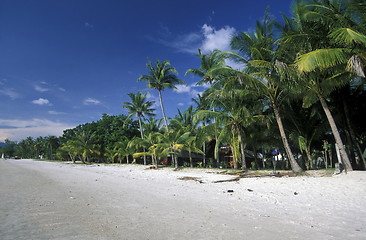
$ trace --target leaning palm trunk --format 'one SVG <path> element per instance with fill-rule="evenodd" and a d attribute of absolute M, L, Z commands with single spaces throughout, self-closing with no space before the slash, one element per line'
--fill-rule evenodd
<path fill-rule="evenodd" d="M 159 99 L 161 108 L 164 121 L 167 132 L 169 130 L 168 128 L 167 119 L 165 113 L 164 107 L 163 104 L 161 91 L 158 91 L 159 95 Z"/>
<path fill-rule="evenodd" d="M 289 145 L 284 129 L 282 122 L 281 115 L 280 117 L 279 109 L 276 103 L 272 103 L 276 119 L 279 129 L 282 141 L 284 145 L 287 155 L 288 156 L 292 171 L 296 173 L 301 172 L 303 171 L 294 158 L 293 154 Z"/>
<path fill-rule="evenodd" d="M 333 117 L 329 109 L 328 105 L 325 100 L 322 96 L 318 96 L 321 104 L 326 115 L 332 131 L 337 145 L 340 152 L 342 162 L 346 171 L 353 171 L 353 169 L 350 161 L 346 152 L 341 138 L 337 127 Z"/>

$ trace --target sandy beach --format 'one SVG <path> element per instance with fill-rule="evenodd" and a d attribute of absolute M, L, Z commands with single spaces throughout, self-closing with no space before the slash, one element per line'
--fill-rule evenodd
<path fill-rule="evenodd" d="M 216 174 L 220 170 L 204 169 L 186 169 L 175 171 L 169 168 L 158 170 L 145 170 L 146 166 L 136 165 L 87 165 L 25 160 L 8 160 L 0 159 L 0 235 L 2 240 L 27 239 L 188 239 L 366 239 L 366 172 L 356 172 L 328 177 L 303 176 L 299 177 L 279 177 L 242 178 L 238 181 L 217 183 L 216 181 L 233 179 L 231 175 Z"/>

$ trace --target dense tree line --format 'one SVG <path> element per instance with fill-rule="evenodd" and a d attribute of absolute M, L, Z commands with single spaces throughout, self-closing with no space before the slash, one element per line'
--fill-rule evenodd
<path fill-rule="evenodd" d="M 199 166 L 255 168 L 278 167 L 291 169 L 295 172 L 340 164 L 348 171 L 365 168 L 364 156 L 366 127 L 362 120 L 365 109 L 366 21 L 366 4 L 361 0 L 311 0 L 294 2 L 291 16 L 284 15 L 281 21 L 275 21 L 266 9 L 263 21 L 257 21 L 254 32 L 239 32 L 231 38 L 232 52 L 223 52 L 216 50 L 205 54 L 197 50 L 201 65 L 187 69 L 186 74 L 192 74 L 200 78 L 197 85 L 208 84 L 209 88 L 194 99 L 194 105 L 183 111 L 179 111 L 176 117 L 168 120 L 165 115 L 163 100 L 163 91 L 185 82 L 178 78 L 176 69 L 167 61 L 148 62 L 147 67 L 148 72 L 137 80 L 147 82 L 147 86 L 158 91 L 163 120 L 154 119 L 153 102 L 146 100 L 146 92 L 129 93 L 130 101 L 122 103 L 130 116 L 113 116 L 103 115 L 99 121 L 82 125 L 65 131 L 62 137 L 28 138 L 16 144 L 8 143 L 5 148 L 22 157 L 44 156 L 51 159 L 109 162 L 120 162 L 141 161 L 145 164 L 163 164 Z M 232 68 L 226 64 L 229 59 L 242 64 L 243 68 L 239 70 Z M 279 158 L 283 161 L 272 161 Z"/>

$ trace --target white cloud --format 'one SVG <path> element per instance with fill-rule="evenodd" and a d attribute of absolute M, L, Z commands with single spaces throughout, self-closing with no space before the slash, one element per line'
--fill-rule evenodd
<path fill-rule="evenodd" d="M 191 90 L 191 87 L 187 85 L 182 84 L 174 86 L 176 87 L 176 88 L 172 90 L 178 93 L 187 93 L 188 91 L 188 94 Z"/>
<path fill-rule="evenodd" d="M 59 89 L 58 87 L 59 91 L 66 92 L 66 89 L 60 87 Z"/>
<path fill-rule="evenodd" d="M 174 89 L 172 90 L 178 93 L 187 93 L 192 97 L 197 97 L 197 94 L 202 94 L 202 91 L 198 91 L 194 88 L 199 88 L 199 86 L 195 86 L 195 84 L 191 84 L 193 85 L 176 85 L 176 89 Z"/>
<path fill-rule="evenodd" d="M 32 102 L 33 104 L 42 105 L 52 106 L 52 105 L 48 99 L 40 98 L 36 100 L 33 100 Z"/>
<path fill-rule="evenodd" d="M 185 105 L 186 104 L 179 102 L 181 103 L 176 104 L 179 106 L 180 106 L 180 107 Z"/>
<path fill-rule="evenodd" d="M 231 49 L 230 46 L 230 42 L 232 37 L 236 30 L 232 27 L 227 26 L 218 30 L 217 30 L 213 27 L 206 24 L 202 25 L 202 30 L 204 38 L 201 45 L 200 49 L 202 50 L 202 53 L 207 53 L 216 49 L 219 50 L 224 51 L 228 51 Z"/>
<path fill-rule="evenodd" d="M 39 85 L 35 85 L 34 88 L 36 91 L 41 92 L 46 92 L 50 90 L 46 88 Z"/>
<path fill-rule="evenodd" d="M 85 105 L 97 105 L 102 103 L 98 100 L 93 98 L 88 98 L 84 100 L 83 103 Z"/>
<path fill-rule="evenodd" d="M 49 135 L 58 136 L 62 135 L 63 131 L 66 129 L 74 128 L 76 126 L 68 124 L 59 122 L 52 121 L 45 119 L 19 120 L 18 119 L 0 119 L 0 141 L 4 141 L 5 139 L 9 139 L 14 141 L 18 141 L 27 137 L 30 136 L 35 138 L 39 136 L 47 136 Z"/>
<path fill-rule="evenodd" d="M 8 97 L 12 100 L 14 100 L 20 98 L 20 94 L 19 94 L 12 89 L 6 88 L 2 89 L 0 89 L 0 94 L 3 95 L 7 96 Z"/>

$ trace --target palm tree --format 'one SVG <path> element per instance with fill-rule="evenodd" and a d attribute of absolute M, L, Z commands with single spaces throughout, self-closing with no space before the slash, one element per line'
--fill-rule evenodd
<path fill-rule="evenodd" d="M 62 145 L 61 149 L 66 151 L 68 154 L 70 158 L 75 165 L 76 162 L 76 158 L 79 153 L 78 149 L 76 145 L 73 140 L 68 140 L 67 142 Z"/>
<path fill-rule="evenodd" d="M 126 157 L 126 163 L 129 164 L 129 155 L 133 154 L 133 150 L 131 146 L 129 144 L 130 141 L 127 139 L 125 139 L 117 143 L 113 150 L 113 157 L 119 156 L 118 157 L 118 158 L 121 164 L 124 157 L 125 159 Z"/>
<path fill-rule="evenodd" d="M 94 153 L 98 153 L 97 149 L 98 147 L 95 143 L 94 145 L 95 140 L 95 136 L 96 135 L 91 132 L 87 131 L 81 131 L 80 133 L 76 135 L 74 139 L 69 141 L 68 144 L 70 146 L 66 147 L 70 150 L 75 152 L 81 156 L 81 159 L 83 163 L 88 162 L 90 162 L 90 156 Z"/>
<path fill-rule="evenodd" d="M 171 88 L 175 89 L 177 84 L 185 84 L 185 82 L 177 77 L 177 70 L 171 66 L 169 61 L 165 61 L 161 62 L 157 59 L 155 65 L 149 60 L 148 64 L 147 62 L 148 75 L 141 76 L 138 80 L 141 81 L 146 81 L 148 84 L 148 88 L 152 88 L 157 90 L 159 94 L 159 99 L 163 117 L 166 129 L 168 132 L 168 125 L 163 104 L 162 97 L 162 90 Z"/>
<path fill-rule="evenodd" d="M 192 100 L 196 105 L 195 112 L 202 110 L 208 110 L 210 106 L 207 96 L 198 94 L 196 98 L 192 98 Z M 206 141 L 210 141 L 211 140 L 210 136 L 207 135 L 198 129 L 197 135 L 201 137 L 200 138 L 201 143 L 196 143 L 202 147 L 203 157 L 203 161 L 202 166 L 205 167 L 206 167 Z M 203 128 L 208 122 L 209 124 L 209 119 L 202 119 L 202 121 L 201 121 Z"/>
<path fill-rule="evenodd" d="M 202 54 L 200 49 L 198 49 L 198 55 L 197 55 L 200 59 L 201 64 L 199 68 L 198 69 L 192 68 L 188 69 L 185 74 L 185 75 L 190 74 L 192 74 L 201 78 L 203 78 L 195 85 L 200 85 L 209 84 L 211 88 L 214 83 L 214 82 L 218 80 L 219 76 L 229 69 L 226 65 L 225 60 L 227 58 L 225 54 L 218 50 L 213 51 L 208 54 Z"/>
<path fill-rule="evenodd" d="M 164 149 L 165 153 L 169 151 L 172 155 L 172 159 L 174 163 L 175 168 L 179 167 L 177 154 L 182 150 L 184 149 L 187 142 L 189 138 L 191 133 L 189 132 L 184 132 L 184 128 L 180 130 L 171 130 L 169 131 L 165 134 L 163 136 L 162 142 L 166 144 L 170 144 Z"/>
<path fill-rule="evenodd" d="M 228 67 L 225 62 L 227 58 L 226 54 L 218 50 L 215 50 L 207 54 L 202 54 L 200 49 L 198 49 L 198 56 L 200 60 L 200 67 L 197 69 L 191 68 L 186 71 L 185 75 L 192 74 L 201 78 L 201 80 L 195 84 L 200 85 L 209 84 L 210 88 L 213 88 L 213 85 L 217 83 L 220 78 L 226 74 L 232 69 Z M 219 164 L 219 160 L 218 156 L 218 152 L 215 152 L 215 156 L 218 166 Z M 210 107 L 215 111 L 214 101 L 213 100 Z M 215 140 L 218 134 L 216 131 L 215 136 Z"/>
<path fill-rule="evenodd" d="M 134 158 L 136 157 L 145 156 L 151 156 L 152 160 L 152 163 L 155 164 L 156 168 L 158 168 L 159 158 L 163 156 L 164 154 L 168 154 L 169 153 L 163 151 L 168 146 L 170 145 L 163 143 L 162 139 L 164 138 L 164 135 L 159 132 L 149 132 L 144 139 L 136 137 L 131 140 L 128 144 L 128 148 L 137 147 L 143 147 L 144 149 L 148 149 L 148 152 L 138 152 L 133 154 Z"/>
<path fill-rule="evenodd" d="M 232 38 L 231 43 L 232 48 L 238 50 L 251 60 L 249 61 L 240 55 L 233 53 L 231 54 L 243 62 L 247 62 L 247 68 L 243 70 L 243 72 L 239 73 L 237 78 L 240 82 L 248 84 L 253 91 L 255 93 L 265 101 L 269 102 L 273 109 L 283 144 L 285 148 L 291 167 L 294 172 L 301 172 L 302 170 L 298 163 L 296 161 L 291 150 L 281 117 L 280 105 L 286 93 L 286 89 L 281 86 L 281 69 L 282 63 L 276 60 L 275 48 L 273 34 L 273 26 L 274 22 L 266 12 L 263 22 L 257 22 L 256 31 L 254 34 L 246 32 L 242 32 Z"/>
<path fill-rule="evenodd" d="M 153 113 L 155 109 L 152 108 L 154 101 L 146 101 L 146 97 L 147 93 L 143 94 L 140 90 L 137 94 L 130 93 L 128 94 L 131 99 L 131 102 L 129 102 L 125 101 L 123 107 L 128 109 L 129 116 L 128 117 L 129 119 L 132 115 L 136 115 L 138 119 L 141 137 L 143 140 L 144 138 L 144 132 L 143 130 L 141 118 L 145 117 L 146 116 L 154 116 L 155 114 Z M 146 165 L 146 156 L 144 156 L 144 165 Z"/>
<path fill-rule="evenodd" d="M 202 110 L 196 113 L 196 118 L 201 119 L 208 117 L 215 117 L 217 126 L 222 128 L 217 138 L 216 147 L 217 150 L 221 143 L 228 143 L 231 147 L 234 158 L 234 168 L 238 167 L 237 163 L 241 157 L 240 162 L 243 170 L 247 170 L 245 155 L 245 149 L 246 145 L 245 140 L 245 128 L 247 127 L 255 121 L 256 116 L 253 116 L 251 111 L 245 106 L 245 101 L 248 94 L 243 90 L 233 90 L 224 89 L 222 90 L 217 90 L 215 93 L 216 102 L 222 111 L 212 111 Z"/>
<path fill-rule="evenodd" d="M 146 135 L 147 134 L 155 132 L 159 132 L 161 131 L 161 127 L 162 119 L 150 118 L 148 118 L 146 122 L 143 123 L 143 127 Z"/>

